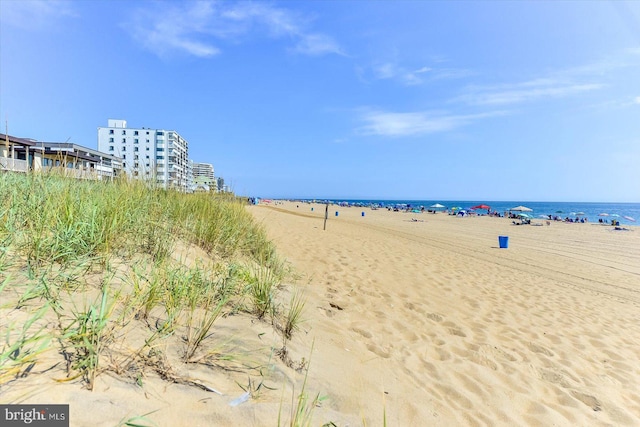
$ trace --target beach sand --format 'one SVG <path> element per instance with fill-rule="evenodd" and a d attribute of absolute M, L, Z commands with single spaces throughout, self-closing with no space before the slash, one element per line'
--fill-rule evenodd
<path fill-rule="evenodd" d="M 115 340 L 101 357 L 101 366 L 110 368 L 98 375 L 93 392 L 86 389 L 80 379 L 68 381 L 63 359 L 55 350 L 44 354 L 30 374 L 0 388 L 1 403 L 70 403 L 71 426 L 115 426 L 130 420 L 160 426 L 263 426 L 288 425 L 303 385 L 313 425 L 366 426 L 511 426 L 515 425 L 556 426 L 640 425 L 640 229 L 613 231 L 611 226 L 557 223 L 539 226 L 516 226 L 504 218 L 476 217 L 459 218 L 442 214 L 418 214 L 354 208 L 330 208 L 327 229 L 323 230 L 324 206 L 287 202 L 276 205 L 260 205 L 247 208 L 263 226 L 297 276 L 282 285 L 281 303 L 286 303 L 294 287 L 302 288 L 306 299 L 304 322 L 286 345 L 294 366 L 304 362 L 308 376 L 285 365 L 272 350 L 282 346 L 282 339 L 269 323 L 239 312 L 217 320 L 211 335 L 203 343 L 204 352 L 218 351 L 224 356 L 208 364 L 180 362 L 180 350 L 185 346 L 180 336 L 171 336 L 162 346 L 174 381 L 165 377 L 163 360 L 151 361 L 157 369 L 115 373 L 154 329 L 142 321 L 131 322 L 128 334 L 118 330 Z M 2 306 L 0 325 L 19 324 L 28 311 Z M 201 262 L 208 256 L 196 247 L 182 247 L 172 255 L 184 261 Z M 255 391 L 249 400 L 233 408 L 228 404 L 244 393 L 242 386 Z M 509 236 L 509 249 L 498 248 L 499 235 Z M 198 387 L 194 381 L 216 389 L 221 395 Z M 308 403 L 319 395 L 319 405 Z"/>
<path fill-rule="evenodd" d="M 565 425 L 640 425 L 640 229 L 615 231 L 609 226 L 538 221 L 543 226 L 515 226 L 510 219 L 481 216 L 461 218 L 442 214 L 419 214 L 330 206 L 327 229 L 323 231 L 324 205 L 285 202 L 277 205 L 262 205 L 249 208 L 277 245 L 279 251 L 304 277 L 307 300 L 305 334 L 297 340 L 314 341 L 307 387 L 328 396 L 326 402 L 314 412 L 314 426 L 330 421 L 340 425 L 424 425 Z M 500 235 L 509 236 L 509 247 L 501 250 L 497 242 Z M 332 415 L 322 411 L 331 407 Z"/>

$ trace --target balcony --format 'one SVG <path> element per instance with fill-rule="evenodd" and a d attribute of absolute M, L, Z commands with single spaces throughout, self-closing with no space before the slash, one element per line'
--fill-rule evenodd
<path fill-rule="evenodd" d="M 0 170 L 6 171 L 25 172 L 29 170 L 28 162 L 25 160 L 21 160 L 12 158 L 0 157 Z"/>

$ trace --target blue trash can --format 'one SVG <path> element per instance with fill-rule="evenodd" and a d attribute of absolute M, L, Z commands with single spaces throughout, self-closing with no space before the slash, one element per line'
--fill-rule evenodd
<path fill-rule="evenodd" d="M 361 215 L 363 218 L 365 216 L 365 212 L 362 212 Z"/>
<path fill-rule="evenodd" d="M 509 237 L 507 236 L 499 236 L 499 247 L 502 248 L 508 248 L 508 241 Z"/>
<path fill-rule="evenodd" d="M 336 218 L 339 214 L 338 211 L 336 211 L 335 214 Z"/>

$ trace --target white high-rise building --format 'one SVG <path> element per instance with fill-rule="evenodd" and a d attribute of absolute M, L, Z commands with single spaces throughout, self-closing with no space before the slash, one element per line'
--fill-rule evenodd
<path fill-rule="evenodd" d="M 120 120 L 108 119 L 108 127 L 98 127 L 98 150 L 123 158 L 123 169 L 129 176 L 154 182 L 165 188 L 175 188 L 186 192 L 192 179 L 189 175 L 188 142 L 175 131 L 162 129 L 140 128 L 128 128 L 126 120 Z"/>

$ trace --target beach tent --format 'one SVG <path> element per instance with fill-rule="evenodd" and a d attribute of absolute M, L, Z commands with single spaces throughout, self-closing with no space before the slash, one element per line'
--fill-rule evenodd
<path fill-rule="evenodd" d="M 527 207 L 523 206 L 519 206 L 509 209 L 509 211 L 524 212 L 529 212 L 533 211 L 533 210 Z"/>

